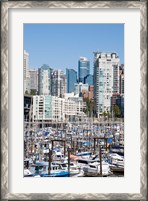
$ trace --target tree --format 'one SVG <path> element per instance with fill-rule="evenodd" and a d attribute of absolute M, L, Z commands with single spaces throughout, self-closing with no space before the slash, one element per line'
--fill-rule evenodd
<path fill-rule="evenodd" d="M 107 115 L 108 121 L 111 116 L 111 113 L 108 111 L 107 110 Z"/>
<path fill-rule="evenodd" d="M 37 90 L 35 89 L 31 89 L 30 91 L 30 95 L 36 95 Z"/>
<path fill-rule="evenodd" d="M 120 117 L 121 113 L 120 109 L 118 105 L 114 105 L 113 108 L 113 112 L 115 116 L 116 117 Z"/>
<path fill-rule="evenodd" d="M 25 94 L 28 95 L 28 91 L 26 89 Z"/>
<path fill-rule="evenodd" d="M 93 112 L 94 107 L 94 103 L 91 99 L 90 101 L 89 98 L 85 98 L 84 100 L 86 103 L 86 108 L 85 113 L 88 114 L 88 115 L 90 118 Z"/>
<path fill-rule="evenodd" d="M 102 114 L 104 116 L 104 120 L 106 120 L 107 114 L 108 113 L 104 111 Z"/>
<path fill-rule="evenodd" d="M 104 116 L 104 120 L 110 120 L 108 119 L 112 116 L 111 115 L 109 111 L 105 111 L 101 114 Z"/>

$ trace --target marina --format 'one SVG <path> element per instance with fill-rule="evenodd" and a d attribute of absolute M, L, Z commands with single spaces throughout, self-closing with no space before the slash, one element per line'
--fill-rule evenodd
<path fill-rule="evenodd" d="M 108 52 L 96 51 L 93 45 L 90 53 L 90 58 L 84 55 L 73 59 L 78 64 L 73 66 L 65 64 L 63 64 L 63 59 L 67 55 L 63 55 L 60 65 L 56 66 L 54 62 L 51 66 L 51 60 L 47 63 L 42 63 L 35 69 L 30 68 L 29 63 L 29 52 L 24 49 L 24 71 L 27 75 L 24 78 L 24 177 L 101 177 L 124 176 L 124 63 L 121 63 L 121 55 L 115 51 Z M 54 28 L 51 24 L 45 27 L 49 31 L 49 35 Z M 100 25 L 93 25 L 94 28 L 100 29 L 99 33 L 104 28 Z M 58 48 L 61 41 L 67 41 L 64 32 L 63 39 L 56 44 Z M 84 28 L 88 26 L 80 24 L 83 32 Z M 33 51 L 30 55 L 37 55 Z M 65 25 L 68 30 L 70 25 Z M 25 28 L 29 31 L 27 24 Z M 57 53 L 52 55 L 57 57 Z M 75 27 L 77 25 L 71 25 Z"/>
<path fill-rule="evenodd" d="M 87 121 L 71 122 L 64 123 L 58 122 L 53 123 L 42 122 L 34 123 L 25 121 L 24 124 L 24 177 L 92 177 L 115 177 L 124 176 L 124 123 L 122 118 L 120 121 L 104 121 L 98 122 L 93 119 L 88 118 Z"/>

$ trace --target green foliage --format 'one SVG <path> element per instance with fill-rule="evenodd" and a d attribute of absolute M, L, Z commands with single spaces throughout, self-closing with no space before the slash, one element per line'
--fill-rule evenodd
<path fill-rule="evenodd" d="M 107 112 L 104 111 L 102 114 L 105 118 L 107 116 Z"/>
<path fill-rule="evenodd" d="M 93 112 L 94 107 L 94 103 L 91 99 L 90 101 L 89 98 L 85 98 L 84 100 L 86 103 L 86 110 L 84 111 L 87 115 L 88 113 L 88 117 L 89 115 L 90 117 Z"/>
<path fill-rule="evenodd" d="M 27 90 L 26 89 L 25 93 L 27 96 L 29 94 Z"/>
<path fill-rule="evenodd" d="M 105 111 L 101 114 L 104 116 L 104 120 L 107 120 L 108 118 L 108 121 L 111 116 L 110 112 L 107 111 L 106 113 Z"/>
<path fill-rule="evenodd" d="M 30 95 L 36 95 L 36 91 L 37 93 L 36 89 L 31 89 L 30 91 Z"/>
<path fill-rule="evenodd" d="M 120 109 L 118 105 L 114 105 L 113 108 L 113 112 L 115 116 L 116 117 L 120 117 L 121 113 Z"/>

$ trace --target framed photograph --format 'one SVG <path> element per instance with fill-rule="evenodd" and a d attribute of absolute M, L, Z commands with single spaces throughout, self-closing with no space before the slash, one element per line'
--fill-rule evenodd
<path fill-rule="evenodd" d="M 23 200 L 27 199 L 38 200 L 63 200 L 67 199 L 104 200 L 147 200 L 147 103 L 147 23 L 146 19 L 147 13 L 147 1 L 138 2 L 134 1 L 79 1 L 2 1 L 1 6 L 1 33 L 2 37 L 1 54 L 2 63 L 1 68 L 1 152 L 2 157 L 1 164 L 1 199 L 8 200 Z"/>

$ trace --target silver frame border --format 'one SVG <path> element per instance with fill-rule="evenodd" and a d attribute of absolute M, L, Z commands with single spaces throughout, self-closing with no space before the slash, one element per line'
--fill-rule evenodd
<path fill-rule="evenodd" d="M 6 0 L 1 3 L 1 39 L 1 157 L 1 199 L 4 200 L 68 200 L 77 200 L 81 199 L 86 200 L 147 200 L 147 0 L 139 1 L 76 1 L 23 1 L 8 1 Z M 42 194 L 15 194 L 9 193 L 8 188 L 8 117 L 9 119 L 8 112 L 8 52 L 8 12 L 9 8 L 48 8 L 65 8 L 69 9 L 74 8 L 134 8 L 140 8 L 140 23 L 141 27 L 140 34 L 140 56 L 141 61 L 140 68 L 141 74 L 140 97 L 141 102 L 140 109 L 140 129 L 141 133 L 140 140 L 141 157 L 140 174 L 140 194 L 112 194 L 114 193 L 106 194 L 93 193 L 83 194 L 75 194 L 71 193 L 57 194 L 48 193 Z"/>

